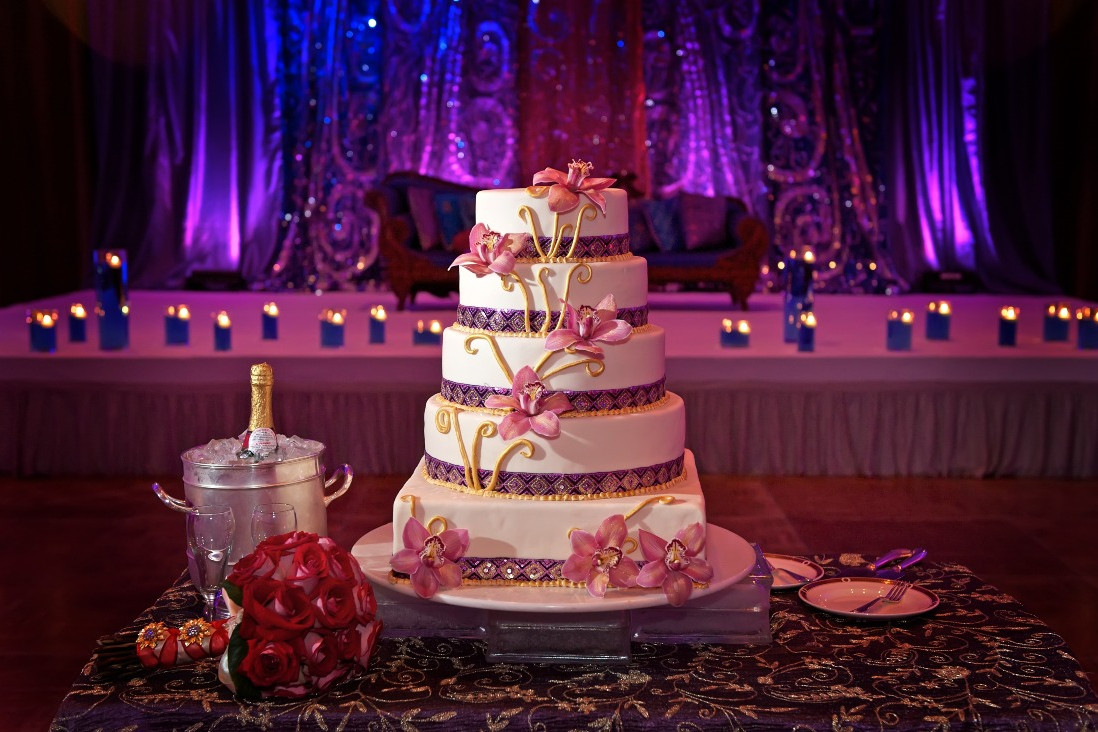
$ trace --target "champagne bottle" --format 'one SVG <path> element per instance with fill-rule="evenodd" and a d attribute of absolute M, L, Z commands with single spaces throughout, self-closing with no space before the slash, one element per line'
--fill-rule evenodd
<path fill-rule="evenodd" d="M 251 405 L 248 429 L 241 436 L 242 449 L 237 457 L 262 460 L 277 450 L 277 438 L 273 427 L 272 404 L 271 398 L 273 383 L 273 370 L 267 362 L 250 366 Z"/>

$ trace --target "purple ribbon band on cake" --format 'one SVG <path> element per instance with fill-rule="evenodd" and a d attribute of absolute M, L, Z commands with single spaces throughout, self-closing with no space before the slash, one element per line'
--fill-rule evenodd
<path fill-rule="evenodd" d="M 590 496 L 643 490 L 663 485 L 681 476 L 683 472 L 684 456 L 654 465 L 611 471 L 571 474 L 556 474 L 501 471 L 496 490 L 492 493 L 533 496 Z M 425 455 L 426 474 L 432 479 L 464 488 L 468 487 L 463 466 L 440 460 L 430 455 Z M 481 484 L 485 485 L 491 480 L 492 470 L 479 470 Z"/>
<path fill-rule="evenodd" d="M 586 412 L 633 408 L 656 404 L 666 395 L 665 380 L 661 379 L 655 383 L 617 389 L 582 391 L 565 390 L 548 394 L 563 393 L 568 397 L 574 412 Z M 492 395 L 511 396 L 511 389 L 477 385 L 470 385 L 443 379 L 440 391 L 442 397 L 448 401 L 458 405 L 469 407 L 484 407 L 486 399 Z"/>
<path fill-rule="evenodd" d="M 630 235 L 626 233 L 613 235 L 581 236 L 572 250 L 573 239 L 567 236 L 562 239 L 558 252 L 558 257 L 564 257 L 571 251 L 570 258 L 575 259 L 583 258 L 596 259 L 618 256 L 630 253 Z M 524 239 L 524 247 L 515 255 L 521 259 L 535 259 L 539 257 L 530 235 L 526 235 Z M 538 237 L 543 252 L 548 253 L 552 239 L 547 237 Z"/>
<path fill-rule="evenodd" d="M 507 309 L 496 309 L 481 307 L 459 305 L 457 309 L 457 325 L 482 330 L 504 333 L 526 333 L 525 310 Z M 618 310 L 617 318 L 623 320 L 635 328 L 648 324 L 648 306 L 639 307 L 623 308 Z M 531 329 L 538 332 L 545 324 L 545 311 L 535 310 L 530 312 Z M 553 311 L 551 315 L 553 325 L 558 320 L 560 311 Z"/>

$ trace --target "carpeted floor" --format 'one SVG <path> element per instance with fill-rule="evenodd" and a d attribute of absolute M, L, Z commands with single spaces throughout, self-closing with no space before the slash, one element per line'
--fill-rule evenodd
<path fill-rule="evenodd" d="M 881 552 L 896 546 L 926 546 L 932 560 L 960 562 L 1024 603 L 1064 637 L 1094 682 L 1098 680 L 1098 575 L 1095 529 L 1098 524 L 1098 481 L 923 479 L 786 478 L 767 479 L 703 476 L 711 522 L 730 529 L 770 551 L 797 554 L 827 551 Z M 114 631 L 149 605 L 184 568 L 183 515 L 168 510 L 151 494 L 151 481 L 160 479 L 173 494 L 183 495 L 178 477 L 20 480 L 0 477 L 0 552 L 9 566 L 0 576 L 0 707 L 5 711 L 5 729 L 43 730 L 99 637 Z M 329 508 L 330 534 L 348 548 L 365 531 L 389 520 L 390 504 L 404 477 L 359 477 L 348 493 Z"/>

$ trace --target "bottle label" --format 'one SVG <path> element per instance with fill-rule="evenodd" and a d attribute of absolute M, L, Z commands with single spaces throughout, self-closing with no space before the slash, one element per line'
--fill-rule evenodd
<path fill-rule="evenodd" d="M 265 458 L 277 449 L 277 439 L 274 430 L 270 428 L 257 428 L 257 429 L 246 432 L 242 440 L 242 454 L 247 453 L 260 459 Z"/>

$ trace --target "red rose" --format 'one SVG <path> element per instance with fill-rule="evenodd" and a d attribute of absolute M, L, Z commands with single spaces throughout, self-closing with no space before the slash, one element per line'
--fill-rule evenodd
<path fill-rule="evenodd" d="M 354 587 L 355 612 L 359 623 L 365 624 L 374 619 L 377 611 L 377 603 L 371 587 L 368 582 L 364 581 Z"/>
<path fill-rule="evenodd" d="M 345 628 L 336 632 L 335 636 L 337 643 L 339 656 L 341 660 L 356 660 L 360 651 L 360 636 L 358 628 L 362 626 L 358 626 L 351 628 Z"/>
<path fill-rule="evenodd" d="M 365 579 L 357 562 L 349 553 L 335 545 L 328 537 L 321 537 L 320 546 L 328 551 L 328 576 L 341 580 L 361 582 Z"/>
<path fill-rule="evenodd" d="M 297 681 L 300 675 L 300 665 L 292 646 L 284 642 L 255 639 L 248 641 L 248 651 L 238 669 L 244 674 L 259 688 L 270 687 L 279 684 L 290 684 Z"/>
<path fill-rule="evenodd" d="M 317 585 L 317 581 L 327 576 L 328 561 L 325 551 L 315 543 L 310 543 L 298 547 L 293 556 L 293 567 L 292 574 L 287 577 L 293 580 L 308 594 L 312 596 Z"/>
<path fill-rule="evenodd" d="M 356 619 L 356 603 L 354 595 L 355 587 L 350 582 L 338 581 L 329 577 L 320 581 L 317 587 L 316 595 L 312 601 L 316 612 L 316 617 L 323 626 L 335 629 L 343 628 L 354 623 Z"/>
<path fill-rule="evenodd" d="M 267 551 L 258 547 L 252 553 L 238 560 L 227 580 L 242 588 L 256 577 L 270 577 L 276 566 L 275 562 Z"/>
<path fill-rule="evenodd" d="M 309 599 L 301 589 L 289 584 L 273 580 L 259 578 L 250 583 L 244 591 L 244 618 L 241 624 L 245 637 L 257 636 L 270 640 L 289 640 L 300 636 L 314 625 L 314 614 Z"/>
<path fill-rule="evenodd" d="M 308 676 L 315 678 L 321 678 L 331 673 L 336 667 L 339 661 L 339 649 L 337 640 L 331 632 L 323 630 L 316 630 L 306 633 L 301 641 L 299 649 L 306 663 Z"/>
<path fill-rule="evenodd" d="M 368 668 L 369 659 L 375 644 L 378 635 L 382 628 L 382 624 L 380 620 L 376 620 L 364 625 L 357 626 L 359 645 L 357 655 L 357 659 L 360 666 L 364 669 Z"/>

